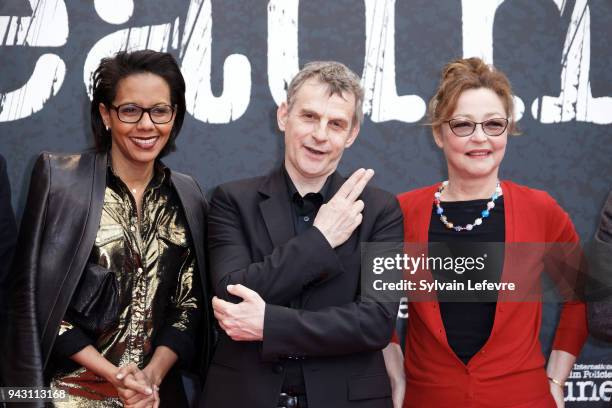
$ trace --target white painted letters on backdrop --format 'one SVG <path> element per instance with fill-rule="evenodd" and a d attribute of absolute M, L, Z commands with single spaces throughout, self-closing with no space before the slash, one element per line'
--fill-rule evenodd
<path fill-rule="evenodd" d="M 177 50 L 187 85 L 187 110 L 195 119 L 208 123 L 229 123 L 241 117 L 247 110 L 251 95 L 251 63 L 243 54 L 230 54 L 223 63 L 223 92 L 217 96 L 213 95 L 211 84 L 212 15 L 211 0 L 191 0 L 183 28 L 178 19 L 164 24 L 120 29 L 98 40 L 88 53 L 83 69 L 84 83 L 91 98 L 91 75 L 101 59 L 118 51 L 148 48 L 161 51 Z M 366 42 L 362 80 L 365 90 L 364 111 L 374 123 L 395 120 L 412 123 L 421 119 L 425 112 L 425 102 L 419 95 L 397 95 L 395 63 L 395 0 L 364 0 Z M 556 96 L 542 96 L 531 102 L 531 116 L 543 123 L 577 121 L 601 124 L 612 124 L 612 97 L 593 97 L 589 80 L 590 60 L 590 10 L 586 0 L 576 0 L 561 57 L 560 95 Z M 285 98 L 288 83 L 299 68 L 298 17 L 300 0 L 268 0 L 268 83 L 273 100 L 279 105 Z M 64 0 L 29 0 L 32 16 L 0 16 L 0 47 L 63 47 L 67 42 L 69 31 L 67 10 Z M 57 94 L 63 83 L 66 70 L 65 62 L 55 53 L 44 53 L 39 57 L 28 81 L 17 89 L 0 94 L 0 123 L 29 117 L 39 111 Z M 463 56 L 479 56 L 493 64 L 493 28 L 495 13 L 504 0 L 462 0 L 462 22 Z M 94 7 L 98 16 L 106 23 L 115 25 L 128 23 L 134 12 L 134 0 L 94 0 Z M 525 104 L 515 95 L 517 120 L 524 114 Z M 552 0 L 563 14 L 566 1 Z"/>
<path fill-rule="evenodd" d="M 366 12 L 366 53 L 362 78 L 362 82 L 365 92 L 363 114 L 369 114 L 372 122 L 382 122 L 392 120 L 397 120 L 410 123 L 416 122 L 422 118 L 426 109 L 424 100 L 417 95 L 407 95 L 401 96 L 397 95 L 395 65 L 395 0 L 365 0 Z"/>
<path fill-rule="evenodd" d="M 13 47 L 60 47 L 66 44 L 69 32 L 67 9 L 63 0 L 29 0 L 30 6 L 33 11 L 31 16 L 22 17 L 16 16 L 0 16 L 0 46 Z M 26 118 L 43 109 L 50 98 L 58 93 L 64 80 L 66 69 L 64 61 L 57 55 L 53 53 L 45 53 L 39 57 L 31 75 L 25 84 L 14 90 L 4 93 L 0 93 L 0 122 L 6 122 Z"/>
<path fill-rule="evenodd" d="M 586 0 L 576 0 L 565 40 L 561 61 L 562 70 L 560 79 L 561 83 L 559 96 L 543 96 L 533 101 L 531 108 L 533 117 L 544 123 L 552 123 L 567 122 L 573 120 L 598 124 L 612 124 L 612 97 L 593 97 L 589 78 L 590 66 L 590 9 Z M 561 13 L 564 13 L 565 0 L 554 0 Z"/>
<path fill-rule="evenodd" d="M 279 105 L 286 99 L 286 90 L 291 80 L 299 70 L 298 25 L 298 18 L 299 0 L 270 0 L 268 6 L 268 82 L 271 93 L 276 104 Z"/>
<path fill-rule="evenodd" d="M 493 36 L 494 20 L 497 9 L 505 0 L 496 0 L 484 2 L 480 0 L 462 0 L 462 26 L 463 58 L 475 57 L 479 57 L 489 64 L 493 64 Z M 520 120 L 524 112 L 524 104 L 521 98 L 515 95 L 514 98 L 514 117 L 516 121 Z"/>
<path fill-rule="evenodd" d="M 123 29 L 107 35 L 98 41 L 89 52 L 84 64 L 84 81 L 89 97 L 92 98 L 92 76 L 101 59 L 113 55 L 119 51 L 125 50 L 150 49 L 158 51 L 167 51 L 171 36 L 175 42 L 179 40 L 176 34 L 179 22 L 177 18 L 173 29 L 172 23 Z M 126 22 L 131 18 L 134 8 L 133 0 L 95 0 L 95 9 L 99 16 L 106 22 L 110 24 L 121 24 Z"/>
<path fill-rule="evenodd" d="M 219 124 L 234 121 L 241 117 L 247 109 L 250 100 L 251 88 L 251 66 L 249 61 L 243 54 L 232 54 L 226 58 L 223 68 L 223 93 L 217 97 L 213 95 L 211 87 L 211 66 L 212 32 L 213 24 L 211 8 L 211 0 L 191 0 L 181 46 L 181 69 L 184 75 L 186 83 L 186 95 L 187 111 L 200 121 Z"/>

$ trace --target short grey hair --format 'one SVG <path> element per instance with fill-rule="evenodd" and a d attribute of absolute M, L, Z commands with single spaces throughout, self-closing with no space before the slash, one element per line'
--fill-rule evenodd
<path fill-rule="evenodd" d="M 355 106 L 352 127 L 363 122 L 363 114 L 362 107 L 364 96 L 364 92 L 360 82 L 360 77 L 342 63 L 334 61 L 313 61 L 306 64 L 290 82 L 287 92 L 287 104 L 290 111 L 295 98 L 295 95 L 301 86 L 309 79 L 314 78 L 320 82 L 327 85 L 329 90 L 329 95 L 338 95 L 342 97 L 345 92 L 353 94 L 355 99 Z"/>

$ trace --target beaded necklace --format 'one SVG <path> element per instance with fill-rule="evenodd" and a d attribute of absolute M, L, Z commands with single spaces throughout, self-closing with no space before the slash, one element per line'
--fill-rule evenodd
<path fill-rule="evenodd" d="M 448 180 L 441 183 L 437 191 L 434 195 L 434 203 L 437 207 L 436 212 L 440 217 L 441 222 L 449 229 L 452 229 L 458 232 L 465 230 L 470 231 L 476 226 L 481 225 L 485 218 L 489 217 L 491 211 L 495 206 L 495 201 L 502 193 L 502 189 L 499 181 L 498 181 L 494 192 L 490 200 L 487 202 L 486 207 L 481 213 L 481 217 L 475 219 L 472 224 L 467 224 L 464 226 L 456 226 L 451 222 L 447 218 L 444 214 L 444 210 L 441 206 L 440 198 L 443 191 L 448 185 Z"/>

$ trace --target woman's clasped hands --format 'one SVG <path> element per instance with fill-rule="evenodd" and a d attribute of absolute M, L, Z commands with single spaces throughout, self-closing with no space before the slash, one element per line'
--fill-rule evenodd
<path fill-rule="evenodd" d="M 117 390 L 120 398 L 126 408 L 158 408 L 160 403 L 159 394 L 159 386 L 155 381 L 152 375 L 146 369 L 140 370 L 136 364 L 132 363 L 118 368 L 113 380 L 111 382 Z"/>

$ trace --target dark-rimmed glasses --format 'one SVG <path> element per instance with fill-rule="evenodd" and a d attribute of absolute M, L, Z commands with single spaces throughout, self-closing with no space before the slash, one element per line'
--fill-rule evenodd
<path fill-rule="evenodd" d="M 489 136 L 498 136 L 504 133 L 508 125 L 509 121 L 507 118 L 492 118 L 482 122 L 476 122 L 466 119 L 452 119 L 444 122 L 449 124 L 450 129 L 457 137 L 466 137 L 472 135 L 476 129 L 476 125 L 481 125 L 483 132 Z"/>
<path fill-rule="evenodd" d="M 127 103 L 129 104 L 123 104 L 118 106 L 110 105 L 111 108 L 115 110 L 120 121 L 131 124 L 139 122 L 145 112 L 149 114 L 151 121 L 156 124 L 164 124 L 168 123 L 173 119 L 175 108 L 169 105 L 161 104 L 163 105 L 156 105 L 149 108 L 145 108 L 135 104 Z"/>

